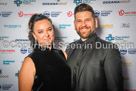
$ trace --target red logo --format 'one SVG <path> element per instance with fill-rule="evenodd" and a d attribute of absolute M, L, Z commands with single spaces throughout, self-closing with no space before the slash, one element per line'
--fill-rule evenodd
<path fill-rule="evenodd" d="M 119 13 L 120 16 L 122 16 L 126 13 L 125 12 L 124 10 L 120 10 Z"/>
<path fill-rule="evenodd" d="M 70 12 L 67 12 L 67 16 L 70 17 L 75 14 L 72 13 L 72 11 L 68 11 Z"/>
<path fill-rule="evenodd" d="M 19 17 L 23 17 L 24 13 L 21 11 L 18 13 Z"/>

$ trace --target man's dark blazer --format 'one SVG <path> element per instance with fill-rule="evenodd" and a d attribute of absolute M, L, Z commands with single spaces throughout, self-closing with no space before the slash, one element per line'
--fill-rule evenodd
<path fill-rule="evenodd" d="M 78 70 L 78 74 L 75 79 L 74 77 L 73 79 L 73 73 L 75 68 L 75 64 L 77 64 L 73 61 L 69 60 L 74 50 L 75 49 L 69 46 L 78 43 L 78 41 L 72 43 L 67 47 L 66 51 L 68 55 L 68 63 L 71 68 L 72 72 L 72 85 L 74 90 L 72 91 L 123 91 L 123 82 L 122 67 L 122 63 L 119 50 L 118 49 L 116 45 L 105 41 L 101 39 L 95 34 L 94 33 L 93 40 L 93 41 L 89 42 L 93 44 L 92 48 L 88 49 L 87 50 L 81 60 L 82 60 Z M 104 46 L 109 45 L 110 48 L 103 48 L 102 45 Z M 76 81 L 74 84 L 74 80 L 76 79 Z"/>

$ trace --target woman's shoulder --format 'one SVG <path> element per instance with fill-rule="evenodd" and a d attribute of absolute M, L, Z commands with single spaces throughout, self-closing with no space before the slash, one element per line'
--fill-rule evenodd
<path fill-rule="evenodd" d="M 23 62 L 23 64 L 27 65 L 31 65 L 33 62 L 33 61 L 30 57 L 26 57 Z"/>
<path fill-rule="evenodd" d="M 23 76 L 29 74 L 35 75 L 36 70 L 35 67 L 35 66 L 31 58 L 30 57 L 26 57 L 23 62 L 21 67 L 20 71 L 19 75 L 20 73 L 20 76 Z"/>

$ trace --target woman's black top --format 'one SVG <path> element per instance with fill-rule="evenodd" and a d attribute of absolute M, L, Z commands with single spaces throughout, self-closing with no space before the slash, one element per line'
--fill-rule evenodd
<path fill-rule="evenodd" d="M 65 57 L 62 51 L 61 50 L 53 49 L 53 48 L 50 50 L 46 48 L 44 49 L 45 48 L 40 48 L 36 47 L 32 53 L 27 56 L 30 57 L 33 61 L 35 65 L 36 70 L 36 74 L 34 79 L 34 83 L 32 89 L 32 91 L 71 91 L 71 71 L 68 65 L 67 65 Z"/>

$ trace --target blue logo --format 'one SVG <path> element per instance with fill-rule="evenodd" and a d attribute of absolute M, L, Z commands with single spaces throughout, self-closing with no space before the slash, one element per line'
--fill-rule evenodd
<path fill-rule="evenodd" d="M 19 74 L 19 70 L 16 74 L 15 72 L 15 76 L 17 76 L 18 78 Z"/>
<path fill-rule="evenodd" d="M 81 3 L 90 3 L 92 1 L 97 1 L 95 0 L 75 0 L 72 2 L 76 3 L 76 6 L 80 4 Z"/>
<path fill-rule="evenodd" d="M 56 35 L 55 40 L 58 40 L 67 39 L 67 36 L 57 36 Z"/>
<path fill-rule="evenodd" d="M 107 16 L 113 11 L 109 10 L 105 10 L 101 11 L 101 16 Z"/>
<path fill-rule="evenodd" d="M 3 90 L 8 90 L 14 85 L 12 84 L 3 84 L 2 87 Z"/>
<path fill-rule="evenodd" d="M 130 37 L 128 36 L 116 36 L 112 37 L 112 34 L 109 34 L 107 38 L 106 36 L 106 41 L 107 39 L 110 43 L 112 40 L 124 40 Z"/>
<path fill-rule="evenodd" d="M 46 11 L 42 14 L 48 17 L 50 16 L 50 12 Z"/>
<path fill-rule="evenodd" d="M 14 3 L 15 5 L 16 3 L 17 7 L 21 7 L 19 6 L 23 3 L 22 2 L 21 0 L 15 0 Z"/>
<path fill-rule="evenodd" d="M 111 14 L 112 10 L 104 10 L 100 12 L 101 11 L 95 10 L 94 12 L 96 17 L 98 17 L 101 13 L 101 16 L 107 16 Z"/>
<path fill-rule="evenodd" d="M 24 48 L 20 48 L 22 49 L 20 50 L 22 54 L 25 54 L 27 51 L 28 50 Z"/>
<path fill-rule="evenodd" d="M 109 34 L 107 38 L 106 36 L 106 41 L 107 39 L 109 43 L 110 42 L 115 39 L 114 38 L 113 36 L 112 38 L 112 34 Z"/>
<path fill-rule="evenodd" d="M 97 10 L 95 10 L 94 13 L 97 18 L 100 14 L 101 13 Z"/>
<path fill-rule="evenodd" d="M 125 55 L 127 53 L 127 49 L 120 49 L 120 53 L 123 55 Z"/>
<path fill-rule="evenodd" d="M 33 49 L 32 48 L 28 48 L 28 53 L 32 53 L 33 51 Z"/>
<path fill-rule="evenodd" d="M 83 2 L 81 1 L 83 0 L 74 0 L 74 4 L 75 2 L 77 6 L 78 5 Z"/>
<path fill-rule="evenodd" d="M 36 2 L 36 0 L 22 0 L 24 1 L 20 0 L 15 0 L 14 3 L 15 5 L 16 3 L 17 7 L 20 7 L 21 4 L 29 5 L 33 2 Z"/>
<path fill-rule="evenodd" d="M 14 12 L 9 11 L 2 11 L 0 14 L 0 16 L 4 17 L 8 17 Z"/>
<path fill-rule="evenodd" d="M 21 25 L 4 25 L 4 28 L 21 28 Z"/>
<path fill-rule="evenodd" d="M 46 11 L 42 14 L 48 17 L 57 17 L 63 12 L 57 11 L 56 11 L 48 12 L 50 11 Z"/>
<path fill-rule="evenodd" d="M 60 24 L 59 27 L 59 29 L 66 29 L 66 27 L 70 27 L 72 25 L 70 24 Z"/>
<path fill-rule="evenodd" d="M 10 65 L 10 63 L 15 63 L 15 61 L 13 60 L 3 60 L 3 65 Z"/>
<path fill-rule="evenodd" d="M 120 3 L 120 1 L 103 1 L 103 4 L 113 4 Z"/>
<path fill-rule="evenodd" d="M 9 36 L 0 36 L 0 40 L 4 40 L 9 38 Z"/>
<path fill-rule="evenodd" d="M 128 48 L 128 53 L 131 54 L 136 54 L 136 48 L 130 48 L 129 50 Z"/>

